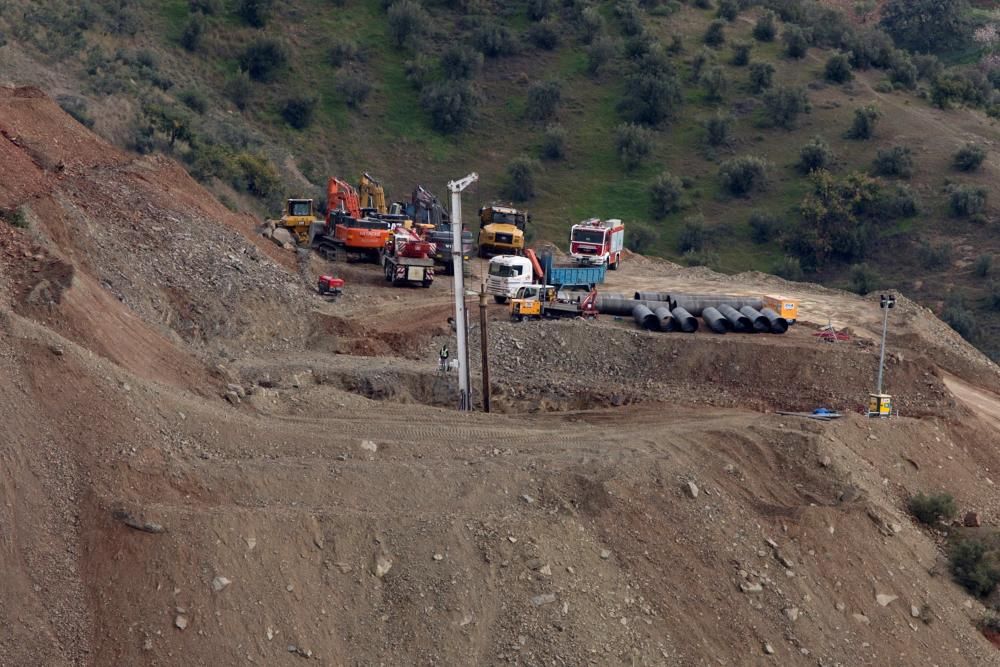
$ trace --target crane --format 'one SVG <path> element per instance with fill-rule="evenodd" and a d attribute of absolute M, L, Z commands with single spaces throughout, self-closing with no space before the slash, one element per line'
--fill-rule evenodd
<path fill-rule="evenodd" d="M 452 198 L 451 225 L 453 238 L 452 253 L 454 282 L 456 331 L 458 344 L 458 366 L 460 401 L 459 409 L 465 411 L 472 410 L 467 336 L 468 334 L 465 307 L 464 270 L 463 266 L 462 243 L 461 193 L 480 178 L 474 171 L 463 178 L 447 183 Z"/>

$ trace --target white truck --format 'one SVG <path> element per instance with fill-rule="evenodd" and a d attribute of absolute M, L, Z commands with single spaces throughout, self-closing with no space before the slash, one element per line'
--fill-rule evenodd
<path fill-rule="evenodd" d="M 568 285 L 596 285 L 604 282 L 607 265 L 587 266 L 575 263 L 570 265 L 557 265 L 552 256 L 547 254 L 538 259 L 532 249 L 527 249 L 524 256 L 503 255 L 494 257 L 490 260 L 485 292 L 493 295 L 496 302 L 501 304 L 515 296 L 521 287 L 542 282 L 543 276 L 547 283 L 555 286 Z"/>

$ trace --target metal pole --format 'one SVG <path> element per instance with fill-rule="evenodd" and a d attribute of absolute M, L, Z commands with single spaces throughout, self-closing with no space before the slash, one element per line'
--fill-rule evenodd
<path fill-rule="evenodd" d="M 479 296 L 480 316 L 480 329 L 481 345 L 482 367 L 482 386 L 483 406 L 484 412 L 490 413 L 490 389 L 489 376 L 488 353 L 487 324 L 487 296 L 484 283 Z"/>
<path fill-rule="evenodd" d="M 883 370 L 886 338 L 887 324 L 887 320 L 889 309 L 889 303 L 882 297 L 881 302 L 884 313 L 883 327 L 879 365 L 877 388 L 877 394 L 882 395 L 883 377 Z"/>
<path fill-rule="evenodd" d="M 464 272 L 462 250 L 461 190 L 452 189 L 452 213 L 451 217 L 452 237 L 452 258 L 456 315 L 457 351 L 460 401 L 459 410 L 471 410 L 470 381 L 468 365 L 467 340 L 467 316 L 465 310 Z"/>

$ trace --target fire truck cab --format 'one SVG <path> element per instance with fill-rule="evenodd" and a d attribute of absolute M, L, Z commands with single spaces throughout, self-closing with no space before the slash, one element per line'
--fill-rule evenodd
<path fill-rule="evenodd" d="M 581 264 L 600 265 L 605 264 L 609 269 L 616 270 L 620 265 L 624 239 L 624 225 L 620 219 L 612 219 L 604 221 L 597 218 L 592 218 L 572 226 L 570 238 L 570 255 L 574 261 Z"/>

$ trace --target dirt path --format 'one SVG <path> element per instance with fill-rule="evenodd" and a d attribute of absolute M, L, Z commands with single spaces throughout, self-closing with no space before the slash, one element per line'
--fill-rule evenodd
<path fill-rule="evenodd" d="M 945 374 L 943 378 L 944 384 L 958 399 L 995 428 L 1000 430 L 1000 395 L 973 386 L 953 376 Z"/>

